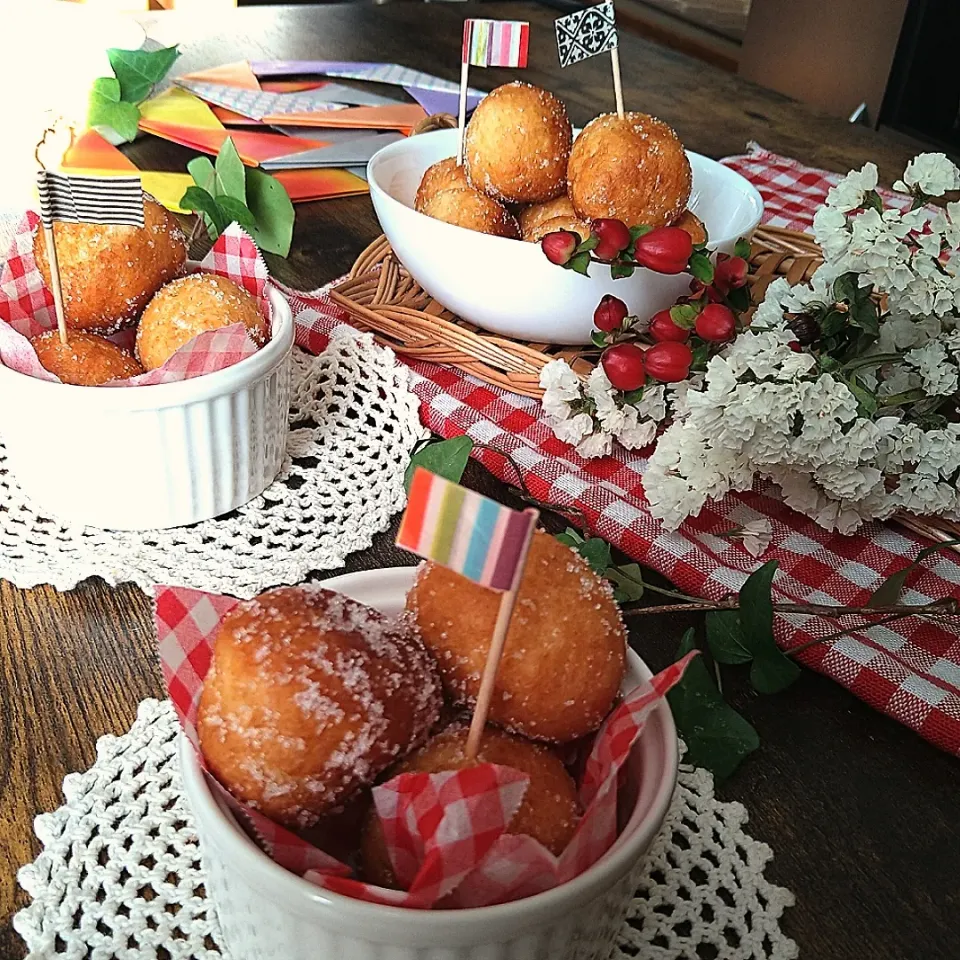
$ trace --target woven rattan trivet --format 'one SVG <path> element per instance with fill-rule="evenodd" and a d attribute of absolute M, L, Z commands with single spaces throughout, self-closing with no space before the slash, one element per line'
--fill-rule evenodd
<path fill-rule="evenodd" d="M 457 367 L 481 380 L 519 394 L 539 399 L 543 393 L 538 380 L 541 368 L 552 359 L 565 359 L 579 375 L 587 376 L 600 355 L 593 346 L 572 347 L 512 339 L 487 333 L 453 314 L 426 293 L 397 260 L 386 238 L 382 235 L 359 255 L 347 280 L 331 291 L 331 298 L 348 312 L 356 325 L 371 331 L 380 342 L 405 355 Z M 817 245 L 808 235 L 773 227 L 760 227 L 754 237 L 750 260 L 752 285 L 758 297 L 776 276 L 786 276 L 792 285 L 808 278 L 821 262 Z"/>

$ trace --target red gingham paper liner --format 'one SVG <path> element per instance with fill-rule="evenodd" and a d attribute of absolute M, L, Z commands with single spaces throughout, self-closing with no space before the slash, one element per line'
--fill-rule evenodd
<path fill-rule="evenodd" d="M 28 339 L 56 325 L 52 296 L 44 286 L 33 255 L 33 236 L 39 221 L 35 213 L 28 212 L 18 227 L 6 260 L 0 267 L 0 322 L 0 350 L 0 363 L 19 372 L 45 380 L 59 382 L 57 378 L 42 368 Z M 226 368 L 253 354 L 258 348 L 241 323 L 197 335 L 159 368 L 128 379 L 108 383 L 110 387 L 141 386 L 185 380 Z M 267 269 L 254 241 L 234 223 L 217 240 L 199 267 L 201 271 L 220 275 L 236 282 L 259 300 L 265 315 L 269 318 L 269 304 L 266 298 Z"/>
<path fill-rule="evenodd" d="M 208 774 L 210 788 L 247 822 L 274 860 L 320 886 L 369 901 L 424 909 L 444 899 L 444 905 L 482 906 L 530 896 L 577 876 L 599 859 L 616 839 L 617 787 L 620 772 L 651 713 L 679 679 L 693 653 L 630 692 L 599 730 L 587 762 L 581 797 L 584 813 L 573 837 L 560 857 L 554 857 L 532 838 L 508 836 L 505 832 L 522 801 L 529 779 L 519 771 L 488 763 L 452 773 L 400 775 L 372 791 L 392 865 L 408 892 L 387 891 L 351 878 L 349 868 L 233 798 Z M 168 691 L 187 738 L 198 749 L 196 719 L 203 681 L 210 666 L 212 645 L 222 618 L 237 605 L 236 599 L 182 588 L 155 588 L 155 622 L 161 666 Z"/>
<path fill-rule="evenodd" d="M 444 438 L 468 433 L 473 439 L 511 455 L 533 495 L 545 502 L 582 511 L 588 527 L 635 559 L 663 573 L 686 593 L 714 600 L 738 589 L 759 564 L 738 542 L 716 534 L 763 516 L 771 521 L 775 538 L 763 558 L 780 561 L 773 589 L 779 601 L 862 605 L 887 575 L 907 565 L 929 541 L 898 527 L 870 523 L 853 537 L 830 533 L 785 506 L 771 485 L 761 484 L 752 492 L 728 496 L 673 533 L 666 533 L 646 509 L 641 480 L 650 450 L 629 452 L 618 448 L 611 457 L 584 461 L 545 425 L 539 403 L 483 383 L 455 369 L 421 362 L 409 362 L 412 388 L 420 400 L 423 423 Z M 863 700 L 921 734 L 942 749 L 960 756 L 960 635 L 917 617 L 813 646 L 798 655 L 804 664 L 835 679 Z M 722 161 L 756 184 L 766 203 L 764 222 L 809 232 L 817 208 L 840 177 L 755 147 L 749 153 Z M 321 290 L 307 293 L 288 292 L 297 322 L 297 343 L 313 351 L 324 348 L 330 328 L 349 319 Z M 901 600 L 916 605 L 960 593 L 960 557 L 947 551 L 930 556 L 909 579 Z M 778 640 L 785 649 L 836 631 L 836 623 L 811 616 L 778 617 Z M 508 483 L 517 483 L 514 467 L 486 449 L 474 454 L 489 470 Z M 902 204 L 910 202 L 884 191 Z"/>

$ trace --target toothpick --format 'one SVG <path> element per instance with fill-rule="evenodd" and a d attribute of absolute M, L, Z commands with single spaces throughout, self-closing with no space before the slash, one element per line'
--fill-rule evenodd
<path fill-rule="evenodd" d="M 461 68 L 461 72 L 459 96 L 458 135 L 458 166 L 462 166 L 464 162 L 465 144 L 465 130 L 467 99 L 469 63 L 465 58 Z"/>
<path fill-rule="evenodd" d="M 59 267 L 53 224 L 49 226 L 43 225 L 55 310 L 60 341 L 64 346 L 68 345 L 67 333 Z M 42 138 L 35 148 L 35 159 L 41 171 L 46 173 L 46 167 L 40 157 L 40 150 L 45 145 L 48 135 L 57 133 L 57 124 L 63 120 L 58 117 L 51 126 L 44 130 Z M 74 127 L 70 124 L 70 145 L 74 144 L 75 134 Z"/>
<path fill-rule="evenodd" d="M 619 118 L 624 118 L 624 107 L 618 47 L 614 46 L 610 50 L 617 113 Z"/>
<path fill-rule="evenodd" d="M 476 760 L 493 696 L 496 677 L 505 642 L 526 564 L 535 521 L 531 526 L 531 534 L 523 548 L 516 570 L 511 589 L 502 594 L 496 622 L 472 718 L 465 750 L 467 761 L 472 762 Z M 529 508 L 526 513 L 538 516 L 538 511 Z"/>

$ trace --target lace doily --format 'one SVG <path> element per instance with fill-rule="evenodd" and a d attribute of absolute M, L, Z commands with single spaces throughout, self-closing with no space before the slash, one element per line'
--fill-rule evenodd
<path fill-rule="evenodd" d="M 29 947 L 28 960 L 98 957 L 102 960 L 127 957 L 208 960 L 220 956 L 218 924 L 203 894 L 204 877 L 190 813 L 181 795 L 176 749 L 179 726 L 170 703 L 146 699 L 129 734 L 98 740 L 96 764 L 86 773 L 69 775 L 64 782 L 65 806 L 35 819 L 35 831 L 44 848 L 35 862 L 20 869 L 17 879 L 34 900 L 12 922 Z M 793 894 L 766 881 L 763 871 L 773 852 L 743 832 L 748 815 L 741 804 L 716 801 L 710 774 L 683 765 L 676 799 L 665 825 L 649 853 L 636 896 L 611 960 L 688 960 L 695 957 L 722 960 L 791 960 L 798 955 L 797 945 L 779 930 L 783 909 L 793 904 Z"/>
<path fill-rule="evenodd" d="M 21 492 L 6 465 L 5 450 L 0 442 L 0 577 L 24 589 L 46 582 L 63 591 L 87 578 L 98 575 L 112 585 L 131 580 L 147 592 L 158 582 L 248 598 L 271 586 L 302 582 L 311 571 L 340 567 L 347 555 L 366 548 L 404 504 L 403 478 L 411 449 L 426 432 L 420 424 L 418 399 L 407 389 L 408 371 L 389 350 L 375 344 L 371 336 L 340 325 L 333 332 L 328 349 L 318 357 L 295 349 L 287 454 L 280 475 L 262 495 L 228 515 L 187 527 L 147 532 L 115 532 L 65 525 L 41 516 Z"/>

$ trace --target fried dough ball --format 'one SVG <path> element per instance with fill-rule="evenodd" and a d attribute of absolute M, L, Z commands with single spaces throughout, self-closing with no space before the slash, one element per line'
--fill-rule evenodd
<path fill-rule="evenodd" d="M 519 239 L 520 233 L 516 219 L 507 211 L 503 205 L 472 188 L 468 187 L 443 190 L 435 194 L 426 201 L 421 212 L 433 218 L 474 231 L 512 239 Z"/>
<path fill-rule="evenodd" d="M 682 229 L 690 235 L 694 244 L 706 242 L 707 237 L 706 229 L 702 221 L 694 214 L 689 210 L 685 210 L 673 225 Z"/>
<path fill-rule="evenodd" d="M 565 215 L 552 218 L 539 224 L 523 236 L 523 239 L 529 242 L 539 242 L 546 234 L 561 230 L 569 231 L 578 235 L 582 241 L 588 238 L 591 232 L 591 225 L 573 215 Z"/>
<path fill-rule="evenodd" d="M 568 172 L 568 191 L 577 213 L 586 220 L 611 217 L 619 218 L 629 226 L 643 225 L 658 227 L 673 223 L 685 209 L 691 193 L 692 171 L 682 144 L 670 125 L 646 114 L 631 112 L 621 118 L 614 114 L 600 115 L 586 126 L 576 140 L 571 151 Z"/>
<path fill-rule="evenodd" d="M 287 826 L 304 828 L 333 811 L 396 760 L 423 741 L 439 715 L 441 696 L 435 663 L 415 635 L 377 612 L 342 595 L 317 587 L 289 587 L 271 590 L 255 599 L 241 602 L 224 617 L 215 641 L 212 663 L 201 694 L 197 725 L 201 748 L 211 771 L 237 798 Z"/>
<path fill-rule="evenodd" d="M 136 353 L 145 370 L 159 368 L 179 349 L 200 333 L 242 322 L 255 343 L 260 347 L 268 340 L 268 326 L 256 298 L 230 280 L 214 274 L 196 274 L 170 282 L 156 294 L 142 314 L 136 337 Z"/>
<path fill-rule="evenodd" d="M 542 223 L 554 218 L 563 216 L 572 217 L 576 216 L 572 203 L 568 196 L 565 194 L 552 200 L 524 207 L 519 213 L 518 222 L 524 239 Z"/>
<path fill-rule="evenodd" d="M 187 255 L 186 240 L 175 218 L 154 199 L 144 196 L 144 227 L 56 222 L 53 227 L 67 327 L 109 334 L 131 324 L 157 290 L 182 271 Z M 45 285 L 50 288 L 51 282 L 44 230 L 38 229 L 34 238 L 33 252 Z"/>
<path fill-rule="evenodd" d="M 507 830 L 510 834 L 531 836 L 557 857 L 563 852 L 575 832 L 580 812 L 576 785 L 558 758 L 547 748 L 488 726 L 482 735 L 477 761 L 510 767 L 528 775 L 530 780 L 522 801 Z M 465 750 L 469 729 L 467 725 L 455 724 L 435 736 L 422 748 L 391 771 L 391 776 L 415 772 L 434 773 L 465 769 L 468 765 Z M 375 808 L 371 808 L 363 828 L 360 849 L 364 878 L 377 885 L 394 888 L 398 885 L 389 858 L 380 821 Z"/>
<path fill-rule="evenodd" d="M 548 91 L 519 81 L 495 88 L 476 108 L 465 132 L 465 159 L 469 180 L 476 188 L 501 202 L 539 203 L 556 198 L 566 191 L 567 166 L 572 140 L 572 129 L 563 103 Z"/>
<path fill-rule="evenodd" d="M 427 201 L 436 194 L 444 190 L 470 187 L 464 165 L 458 164 L 456 158 L 451 157 L 440 161 L 434 164 L 425 171 L 417 191 L 414 206 L 417 211 L 423 212 L 423 208 Z"/>
<path fill-rule="evenodd" d="M 122 348 L 101 336 L 75 331 L 68 331 L 66 346 L 62 343 L 57 330 L 51 330 L 30 339 L 42 367 L 58 377 L 63 383 L 84 386 L 96 386 L 115 380 L 126 379 L 144 371 L 133 356 Z"/>
<path fill-rule="evenodd" d="M 553 537 L 538 531 L 534 536 L 498 671 L 489 715 L 491 722 L 534 739 L 561 742 L 575 740 L 600 726 L 616 698 L 626 667 L 626 633 L 609 585 L 592 572 L 585 560 Z M 436 564 L 423 565 L 407 598 L 407 609 L 412 613 L 424 642 L 437 659 L 445 690 L 454 702 L 470 702 L 476 697 L 500 603 L 500 595 Z"/>

